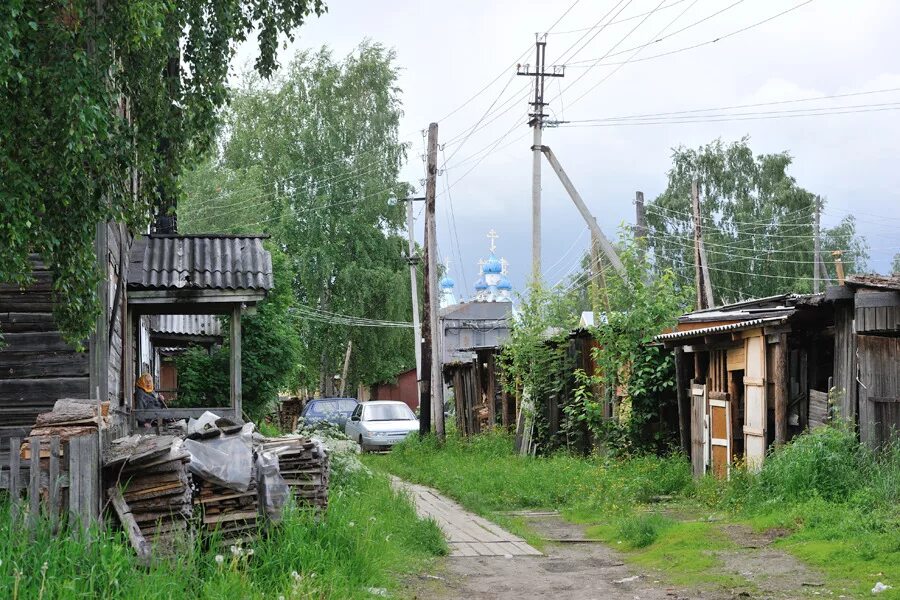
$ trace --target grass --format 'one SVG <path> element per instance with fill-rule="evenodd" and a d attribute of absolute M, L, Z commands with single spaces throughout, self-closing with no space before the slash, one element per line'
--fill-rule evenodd
<path fill-rule="evenodd" d="M 854 596 L 867 594 L 877 580 L 894 587 L 878 596 L 882 599 L 900 599 L 900 445 L 876 455 L 860 445 L 850 429 L 834 425 L 803 435 L 771 454 L 758 475 L 736 467 L 728 483 L 711 477 L 693 482 L 686 459 L 649 457 L 616 460 L 558 454 L 547 457 L 521 457 L 513 454 L 511 437 L 491 432 L 468 440 L 450 436 L 442 448 L 434 439 L 411 438 L 386 455 L 367 458 L 368 464 L 418 483 L 435 487 L 470 509 L 504 524 L 505 511 L 557 509 L 569 520 L 595 525 L 586 532 L 625 551 L 631 562 L 662 571 L 673 584 L 748 585 L 738 574 L 725 572 L 716 553 L 734 548 L 719 523 L 687 522 L 654 513 L 649 504 L 656 496 L 675 496 L 675 507 L 689 514 L 716 512 L 727 522 L 746 524 L 759 531 L 778 528 L 783 536 L 774 544 L 823 572 L 831 589 Z M 520 536 L 526 524 L 511 521 Z"/>
<path fill-rule="evenodd" d="M 240 556 L 225 550 L 220 561 L 216 560 L 217 549 L 204 549 L 200 542 L 187 545 L 175 560 L 159 561 L 147 569 L 139 567 L 123 535 L 109 530 L 95 530 L 86 536 L 52 535 L 47 528 L 37 530 L 32 538 L 11 522 L 7 505 L 0 507 L 0 586 L 4 596 L 16 599 L 85 598 L 268 598 L 377 598 L 383 590 L 395 590 L 404 574 L 416 572 L 431 558 L 446 553 L 446 544 L 434 521 L 419 521 L 410 502 L 392 490 L 386 477 L 359 470 L 333 473 L 328 510 L 322 519 L 305 512 L 289 511 L 280 525 L 252 546 L 253 554 Z"/>

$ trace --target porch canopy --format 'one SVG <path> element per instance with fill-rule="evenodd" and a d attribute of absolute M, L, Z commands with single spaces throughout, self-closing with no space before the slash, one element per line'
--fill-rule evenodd
<path fill-rule="evenodd" d="M 126 406 L 130 407 L 132 425 L 137 421 L 158 418 L 176 419 L 197 417 L 208 408 L 178 408 L 147 410 L 136 410 L 133 406 L 136 361 L 139 355 L 135 350 L 135 333 L 142 315 L 230 315 L 230 406 L 224 410 L 220 407 L 208 409 L 238 421 L 242 421 L 241 384 L 241 314 L 244 309 L 253 309 L 273 287 L 272 257 L 262 244 L 263 236 L 209 234 L 203 235 L 152 234 L 136 238 L 131 248 L 127 278 L 127 300 L 124 357 L 124 390 Z"/>

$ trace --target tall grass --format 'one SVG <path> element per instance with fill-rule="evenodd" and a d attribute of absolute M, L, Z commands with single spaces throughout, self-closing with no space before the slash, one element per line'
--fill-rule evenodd
<path fill-rule="evenodd" d="M 108 529 L 96 529 L 85 535 L 53 535 L 45 525 L 31 534 L 10 520 L 8 505 L 0 506 L 0 596 L 19 599 L 80 598 L 166 599 L 195 598 L 371 598 L 382 590 L 396 588 L 398 575 L 418 568 L 425 560 L 445 552 L 446 546 L 435 522 L 418 520 L 410 503 L 391 489 L 386 478 L 362 470 L 334 475 L 327 513 L 321 518 L 294 509 L 287 512 L 282 522 L 250 547 L 239 549 L 205 548 L 201 541 L 187 544 L 173 560 L 156 561 L 150 568 L 139 567 L 124 536 Z"/>
<path fill-rule="evenodd" d="M 678 493 L 691 485 L 690 466 L 684 458 L 676 456 L 663 458 L 650 456 L 621 461 L 597 457 L 585 458 L 560 452 L 546 457 L 522 457 L 513 453 L 513 437 L 504 433 L 490 432 L 469 439 L 450 435 L 442 446 L 432 436 L 422 439 L 412 436 L 396 447 L 389 455 L 369 457 L 368 463 L 409 480 L 438 488 L 471 509 L 482 513 L 523 509 L 558 509 L 581 513 L 621 510 L 659 495 Z"/>

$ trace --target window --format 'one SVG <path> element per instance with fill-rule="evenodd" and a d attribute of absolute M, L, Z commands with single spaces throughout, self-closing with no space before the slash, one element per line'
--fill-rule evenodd
<path fill-rule="evenodd" d="M 384 421 L 407 420 L 416 420 L 416 416 L 409 408 L 406 404 L 380 404 L 367 406 L 365 412 L 365 421 Z"/>
<path fill-rule="evenodd" d="M 360 403 L 355 409 L 352 414 L 352 418 L 353 417 L 357 418 L 361 416 L 363 407 Z"/>

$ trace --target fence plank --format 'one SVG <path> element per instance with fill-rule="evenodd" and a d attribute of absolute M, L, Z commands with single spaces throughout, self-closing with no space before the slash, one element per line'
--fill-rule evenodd
<path fill-rule="evenodd" d="M 9 490 L 11 501 L 11 513 L 12 521 L 15 522 L 18 516 L 19 504 L 19 494 L 20 446 L 21 442 L 20 438 L 14 437 L 9 440 L 10 447 L 9 474 Z"/>
<path fill-rule="evenodd" d="M 40 438 L 33 436 L 30 439 L 30 460 L 29 497 L 29 525 L 32 529 L 36 526 L 40 516 Z"/>
<path fill-rule="evenodd" d="M 70 486 L 69 493 L 70 517 L 73 522 L 78 521 L 82 529 L 86 530 L 96 518 L 99 508 L 99 447 L 96 435 L 88 435 L 72 438 L 69 442 L 69 466 Z"/>
<path fill-rule="evenodd" d="M 60 476 L 59 478 L 60 468 L 59 462 L 60 454 L 60 436 L 52 436 L 50 444 L 49 472 L 48 487 L 48 509 L 51 525 L 51 529 L 54 534 L 58 531 L 61 508 L 60 497 Z"/>
<path fill-rule="evenodd" d="M 69 485 L 69 521 L 70 527 L 74 527 L 80 518 L 80 511 L 79 500 L 81 496 L 81 490 L 82 486 L 80 470 L 76 467 L 79 463 L 77 456 L 80 438 L 76 437 L 68 440 L 68 447 L 65 453 L 68 461 Z"/>

